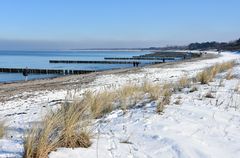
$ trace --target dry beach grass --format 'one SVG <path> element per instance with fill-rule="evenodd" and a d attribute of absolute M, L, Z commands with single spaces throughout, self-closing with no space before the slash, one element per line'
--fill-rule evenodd
<path fill-rule="evenodd" d="M 143 95 L 148 92 L 149 96 L 149 100 L 154 100 L 159 96 L 158 103 L 157 112 L 161 112 L 166 104 L 169 104 L 171 93 L 170 86 L 166 85 L 160 86 L 148 83 L 145 83 L 141 85 L 127 85 L 115 91 L 104 91 L 96 93 L 90 91 L 86 92 L 81 101 L 69 103 L 65 103 L 61 108 L 54 112 L 52 112 L 46 116 L 41 125 L 41 127 L 35 126 L 27 133 L 24 146 L 25 150 L 25 154 L 24 157 L 29 158 L 35 157 L 39 158 L 39 157 L 43 158 L 47 157 L 49 153 L 59 147 L 87 147 L 91 145 L 90 139 L 91 137 L 91 133 L 89 129 L 91 119 L 101 117 L 115 109 L 120 107 L 125 110 L 130 107 L 134 105 L 139 101 L 143 99 Z"/>
<path fill-rule="evenodd" d="M 228 70 L 228 71 L 225 78 L 228 80 L 231 80 L 233 77 L 232 73 L 232 69 Z"/>
<path fill-rule="evenodd" d="M 0 137 L 1 139 L 4 135 L 5 131 L 5 125 L 4 121 L 0 121 Z"/>
<path fill-rule="evenodd" d="M 55 112 L 52 112 L 45 116 L 44 120 L 42 121 L 41 126 L 35 126 L 26 134 L 24 144 L 24 151 L 25 149 L 24 158 L 47 158 L 50 152 L 56 150 L 57 147 L 72 147 L 70 148 L 79 147 L 89 147 L 91 144 L 90 139 L 91 135 L 90 134 L 90 130 L 88 130 L 89 122 L 86 112 L 88 109 L 83 106 L 82 102 L 75 102 L 67 105 L 67 103 L 61 106 L 62 107 Z"/>
<path fill-rule="evenodd" d="M 198 79 L 196 80 L 202 84 L 207 84 L 214 79 L 217 74 L 233 68 L 235 64 L 235 61 L 228 61 L 230 62 L 225 62 L 220 64 L 216 64 L 213 66 L 207 69 L 202 71 L 203 72 L 198 73 L 196 78 Z M 231 76 L 231 73 L 230 73 L 226 76 L 229 77 Z"/>

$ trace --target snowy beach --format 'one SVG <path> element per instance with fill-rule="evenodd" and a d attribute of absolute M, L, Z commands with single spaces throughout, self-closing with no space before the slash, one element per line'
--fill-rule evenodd
<path fill-rule="evenodd" d="M 50 158 L 63 158 L 71 157 L 78 158 L 96 157 L 100 158 L 115 157 L 157 157 L 177 157 L 181 158 L 196 157 L 233 157 L 240 157 L 240 91 L 239 87 L 240 77 L 240 67 L 239 63 L 240 55 L 229 52 L 223 52 L 216 58 L 177 63 L 168 67 L 153 68 L 149 67 L 142 68 L 135 71 L 124 73 L 97 75 L 90 82 L 82 83 L 82 85 L 72 85 L 65 90 L 51 89 L 53 90 L 28 91 L 9 97 L 0 103 L 0 120 L 4 120 L 7 126 L 6 133 L 0 141 L 0 157 L 22 157 L 24 151 L 23 146 L 24 131 L 34 124 L 40 122 L 48 111 L 56 109 L 66 99 L 74 99 L 80 96 L 85 92 L 89 90 L 98 91 L 116 89 L 126 84 L 139 84 L 147 81 L 152 83 L 163 84 L 167 82 L 174 83 L 183 76 L 190 78 L 194 77 L 202 70 L 215 64 L 233 60 L 238 62 L 232 70 L 233 79 L 228 80 L 225 78 L 227 72 L 219 73 L 214 80 L 206 85 L 196 84 L 197 91 L 190 92 L 190 88 L 185 88 L 181 92 L 173 93 L 170 104 L 165 107 L 163 114 L 157 114 L 155 101 L 150 102 L 138 107 L 128 109 L 126 113 L 118 109 L 97 120 L 93 125 L 96 126 L 95 135 L 92 139 L 92 145 L 88 148 L 78 148 L 74 149 L 64 148 L 60 148 L 50 153 Z M 207 92 L 211 92 L 213 98 L 206 97 Z M 218 55 L 217 52 L 209 52 L 207 53 Z M 68 82 L 76 82 L 73 79 Z"/>

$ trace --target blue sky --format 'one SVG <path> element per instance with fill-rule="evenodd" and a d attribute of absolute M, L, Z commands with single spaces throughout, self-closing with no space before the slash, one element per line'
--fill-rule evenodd
<path fill-rule="evenodd" d="M 210 41 L 214 40 L 221 41 L 227 41 L 240 38 L 240 0 L 37 0 L 0 0 L 0 49 L 57 49 L 109 47 L 144 47 L 153 46 L 180 45 L 198 41 Z"/>

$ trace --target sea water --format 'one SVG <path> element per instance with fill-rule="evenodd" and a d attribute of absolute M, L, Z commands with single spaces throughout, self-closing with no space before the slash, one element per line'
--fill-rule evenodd
<path fill-rule="evenodd" d="M 125 68 L 132 67 L 132 64 L 66 64 L 62 63 L 58 64 L 49 63 L 49 60 L 80 60 L 95 61 L 104 60 L 105 57 L 130 57 L 147 54 L 151 52 L 143 51 L 0 51 L 0 68 L 26 68 L 24 67 L 39 69 L 53 69 L 76 70 L 105 70 L 121 68 Z M 19 73 L 0 73 L 0 82 L 11 82 L 15 81 L 24 80 L 23 74 Z M 35 74 L 30 74 L 28 79 L 34 79 L 45 78 L 56 77 L 60 75 L 48 74 L 50 75 L 40 74 L 41 75 Z"/>

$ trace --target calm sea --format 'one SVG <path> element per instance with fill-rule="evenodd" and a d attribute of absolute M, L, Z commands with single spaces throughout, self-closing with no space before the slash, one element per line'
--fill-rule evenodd
<path fill-rule="evenodd" d="M 104 60 L 104 57 L 129 57 L 146 54 L 150 52 L 142 51 L 0 51 L 0 68 L 23 68 L 25 67 L 41 69 L 60 69 L 83 70 L 106 70 L 110 69 L 123 68 L 132 67 L 132 65 L 126 64 L 49 64 L 49 60 L 53 59 L 54 60 L 88 60 L 92 61 L 97 60 Z M 0 73 L 0 82 L 10 82 L 17 81 L 25 79 L 24 78 L 21 73 Z M 37 79 L 42 78 L 57 77 L 57 75 L 42 75 L 30 74 L 28 79 Z"/>

